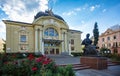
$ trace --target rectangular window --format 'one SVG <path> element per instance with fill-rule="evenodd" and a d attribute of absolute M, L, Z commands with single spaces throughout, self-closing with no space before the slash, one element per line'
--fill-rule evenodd
<path fill-rule="evenodd" d="M 111 47 L 111 44 L 109 42 L 108 46 Z"/>
<path fill-rule="evenodd" d="M 115 41 L 113 44 L 113 47 L 115 47 Z"/>
<path fill-rule="evenodd" d="M 105 44 L 102 44 L 102 47 L 105 47 Z"/>
<path fill-rule="evenodd" d="M 107 37 L 107 40 L 110 40 L 110 37 Z"/>
<path fill-rule="evenodd" d="M 28 51 L 28 45 L 26 45 L 22 44 L 21 46 L 20 44 L 20 50 Z"/>
<path fill-rule="evenodd" d="M 72 52 L 74 49 L 74 47 L 71 47 Z"/>
<path fill-rule="evenodd" d="M 71 44 L 75 45 L 74 44 L 74 40 L 72 39 L 71 39 Z"/>
<path fill-rule="evenodd" d="M 104 38 L 102 38 L 103 43 L 104 42 Z"/>
<path fill-rule="evenodd" d="M 118 47 L 117 41 L 116 43 L 116 47 Z"/>
<path fill-rule="evenodd" d="M 116 39 L 116 36 L 114 34 L 113 39 Z"/>
<path fill-rule="evenodd" d="M 26 35 L 21 35 L 20 38 L 20 42 L 26 42 Z"/>

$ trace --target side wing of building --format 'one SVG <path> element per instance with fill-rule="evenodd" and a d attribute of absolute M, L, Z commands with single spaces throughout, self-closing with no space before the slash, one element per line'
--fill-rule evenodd
<path fill-rule="evenodd" d="M 35 52 L 32 50 L 36 49 L 34 47 L 34 32 L 33 25 L 28 23 L 17 22 L 15 21 L 3 20 L 3 21 L 6 25 L 6 51 L 7 53 L 14 52 Z"/>
<path fill-rule="evenodd" d="M 71 52 L 81 52 L 82 51 L 81 40 L 82 42 L 81 38 L 81 34 L 82 32 L 81 31 L 73 30 L 69 30 L 69 48 Z"/>

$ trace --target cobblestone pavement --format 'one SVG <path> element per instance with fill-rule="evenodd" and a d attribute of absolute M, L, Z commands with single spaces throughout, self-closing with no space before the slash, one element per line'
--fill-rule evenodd
<path fill-rule="evenodd" d="M 117 66 L 108 66 L 108 69 L 102 70 L 86 69 L 82 70 L 80 70 L 75 72 L 76 76 L 120 76 L 120 65 L 115 65 Z M 49 56 L 48 54 L 48 57 L 52 58 L 56 63 L 56 64 L 60 65 L 58 64 L 76 64 L 80 63 L 80 57 L 75 57 L 67 56 L 55 55 L 51 55 Z"/>

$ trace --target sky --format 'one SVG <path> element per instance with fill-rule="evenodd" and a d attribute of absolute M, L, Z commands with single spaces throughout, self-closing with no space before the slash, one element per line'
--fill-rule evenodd
<path fill-rule="evenodd" d="M 23 22 L 32 23 L 34 19 L 34 16 L 40 11 L 44 11 L 48 9 L 52 8 L 53 13 L 58 15 L 62 17 L 69 26 L 70 29 L 77 30 L 83 32 L 81 38 L 84 39 L 87 33 L 90 33 L 91 36 L 93 36 L 93 31 L 95 22 L 97 22 L 99 31 L 99 35 L 100 34 L 104 32 L 109 28 L 114 25 L 119 24 L 120 24 L 120 0 L 0 0 L 0 38 L 6 39 L 6 27 L 2 20 L 7 20 L 18 21 Z"/>

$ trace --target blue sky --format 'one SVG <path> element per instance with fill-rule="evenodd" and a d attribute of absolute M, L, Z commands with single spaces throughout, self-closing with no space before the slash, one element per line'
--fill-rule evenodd
<path fill-rule="evenodd" d="M 92 37 L 92 32 L 94 27 L 94 23 L 97 21 L 100 34 L 104 32 L 107 28 L 109 28 L 114 25 L 119 24 L 120 24 L 120 0 L 0 0 L 0 38 L 2 38 L 6 39 L 6 29 L 5 24 L 1 21 L 4 20 L 9 20 L 25 22 L 32 23 L 33 19 L 37 12 L 42 11 L 44 11 L 48 9 L 48 8 L 52 8 L 54 13 L 59 15 L 64 18 L 64 19 L 67 23 L 68 24 L 70 29 L 78 30 L 83 32 L 82 35 L 82 39 L 84 39 L 86 34 L 89 33 L 90 33 Z"/>

